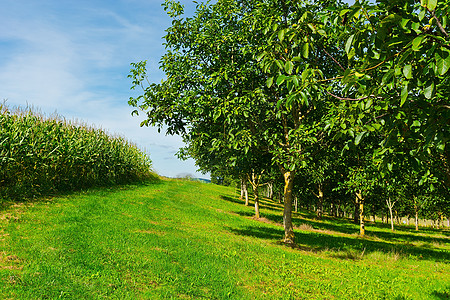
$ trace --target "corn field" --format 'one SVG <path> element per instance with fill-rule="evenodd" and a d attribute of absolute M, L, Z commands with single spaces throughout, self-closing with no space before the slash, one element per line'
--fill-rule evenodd
<path fill-rule="evenodd" d="M 55 193 L 82 189 L 97 186 L 103 186 L 155 179 L 158 177 L 151 171 L 151 159 L 134 145 L 123 138 L 110 136 L 102 130 L 68 121 L 58 116 L 48 118 L 30 109 L 10 109 L 4 104 L 0 104 L 0 198 L 13 200 L 38 197 Z"/>

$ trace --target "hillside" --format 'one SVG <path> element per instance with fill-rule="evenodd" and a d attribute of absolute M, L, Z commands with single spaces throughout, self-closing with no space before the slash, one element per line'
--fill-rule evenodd
<path fill-rule="evenodd" d="M 293 249 L 281 243 L 284 228 L 276 223 L 281 221 L 282 209 L 280 204 L 262 200 L 261 220 L 254 220 L 252 207 L 245 207 L 232 189 L 194 181 L 164 180 L 159 183 L 95 190 L 33 203 L 17 204 L 0 212 L 0 299 L 7 299 L 171 299 L 426 299 L 447 299 L 450 295 L 449 232 L 429 230 L 416 233 L 407 227 L 393 233 L 381 225 L 367 227 L 367 237 L 359 239 L 357 226 L 347 222 L 329 219 L 319 222 L 305 211 L 294 215 L 296 237 L 299 244 Z"/>

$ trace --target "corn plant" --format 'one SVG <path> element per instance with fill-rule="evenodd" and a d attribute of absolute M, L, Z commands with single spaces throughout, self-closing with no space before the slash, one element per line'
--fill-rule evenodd
<path fill-rule="evenodd" d="M 39 197 L 45 195 L 93 187 L 128 183 L 158 178 L 151 170 L 151 161 L 148 156 L 132 143 L 121 137 L 111 136 L 101 129 L 97 129 L 75 121 L 68 121 L 57 115 L 47 117 L 33 109 L 10 109 L 4 104 L 0 104 L 0 198 L 18 199 Z"/>

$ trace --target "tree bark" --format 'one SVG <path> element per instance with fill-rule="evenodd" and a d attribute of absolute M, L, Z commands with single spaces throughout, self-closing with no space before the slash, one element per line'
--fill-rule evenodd
<path fill-rule="evenodd" d="M 418 211 L 419 210 L 415 209 L 415 230 L 417 231 L 419 230 L 418 221 Z"/>
<path fill-rule="evenodd" d="M 285 233 L 284 242 L 288 244 L 295 244 L 295 237 L 293 229 L 292 218 L 292 192 L 294 180 L 294 172 L 283 170 L 283 175 L 285 183 L 284 192 L 284 203 L 283 222 Z"/>
<path fill-rule="evenodd" d="M 391 231 L 394 231 L 394 226 L 393 213 L 393 209 L 395 202 L 396 201 L 392 202 L 390 197 L 389 196 L 387 200 L 386 198 L 386 202 L 389 210 L 391 223 Z"/>
<path fill-rule="evenodd" d="M 249 206 L 248 188 L 247 184 L 247 180 L 244 178 L 242 178 L 241 181 L 241 201 L 244 197 L 245 199 L 245 205 L 248 206 Z"/>
<path fill-rule="evenodd" d="M 356 192 L 355 204 L 353 218 L 355 224 L 359 224 L 359 199 L 357 195 L 358 195 Z"/>
<path fill-rule="evenodd" d="M 257 189 L 258 188 L 254 189 L 254 199 L 255 205 L 254 203 L 255 209 L 255 218 L 260 218 L 259 201 L 259 195 Z"/>
<path fill-rule="evenodd" d="M 356 197 L 359 204 L 359 211 L 360 231 L 360 235 L 363 236 L 365 235 L 365 231 L 364 216 L 364 199 L 363 199 L 361 190 L 358 190 L 356 194 Z"/>
<path fill-rule="evenodd" d="M 322 218 L 323 214 L 323 187 L 321 183 L 320 183 L 316 185 L 317 191 L 318 189 L 318 194 L 316 195 L 318 199 L 317 206 L 317 216 L 320 220 Z"/>
<path fill-rule="evenodd" d="M 255 218 L 260 218 L 259 201 L 259 190 L 258 192 L 259 183 L 261 176 L 262 175 L 256 175 L 253 171 L 250 180 L 250 182 L 252 186 L 254 195 L 254 200 L 255 214 Z"/>
<path fill-rule="evenodd" d="M 271 199 L 272 201 L 273 199 L 273 183 L 271 182 L 269 182 L 267 188 L 268 189 L 267 198 Z"/>

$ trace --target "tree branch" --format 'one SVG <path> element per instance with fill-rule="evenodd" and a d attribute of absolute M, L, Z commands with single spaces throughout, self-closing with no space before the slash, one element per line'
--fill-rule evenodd
<path fill-rule="evenodd" d="M 430 11 L 432 16 L 436 21 L 437 25 L 440 30 L 445 36 L 445 37 L 449 38 L 449 37 L 448 33 L 447 33 L 438 19 L 435 14 L 435 10 L 431 11 Z"/>
<path fill-rule="evenodd" d="M 324 52 L 340 67 L 344 72 L 345 70 L 345 68 L 332 56 L 324 49 L 326 48 L 323 48 Z"/>

